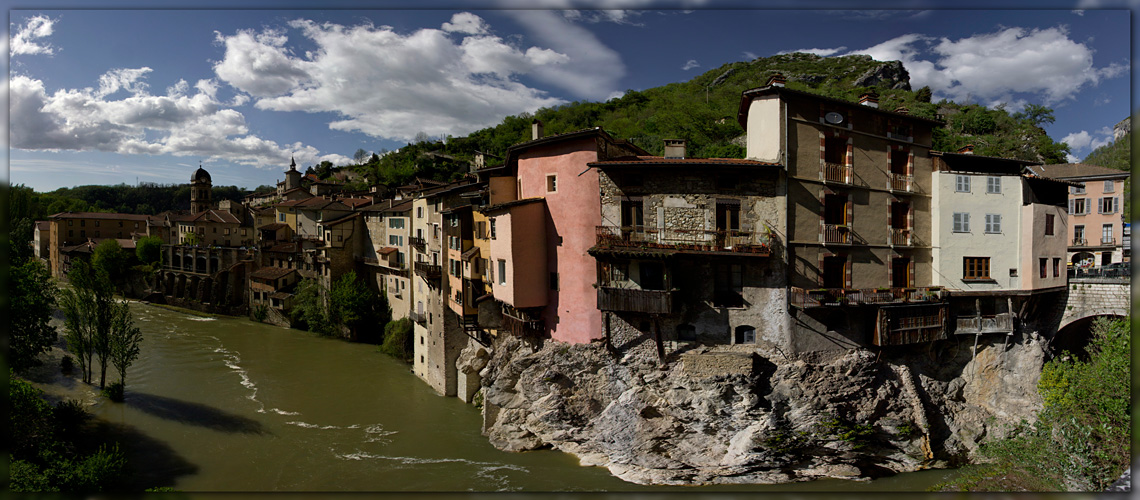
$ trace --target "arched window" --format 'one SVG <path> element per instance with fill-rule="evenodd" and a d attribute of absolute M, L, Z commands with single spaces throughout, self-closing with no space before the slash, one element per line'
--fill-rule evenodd
<path fill-rule="evenodd" d="M 740 344 L 756 344 L 755 330 L 754 327 L 747 325 L 740 325 L 735 330 L 735 343 Z"/>

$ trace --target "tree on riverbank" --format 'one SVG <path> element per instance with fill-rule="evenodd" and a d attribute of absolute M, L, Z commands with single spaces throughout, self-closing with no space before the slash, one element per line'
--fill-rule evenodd
<path fill-rule="evenodd" d="M 11 314 L 10 342 L 8 360 L 12 369 L 18 372 L 39 364 L 38 355 L 49 350 L 58 337 L 55 327 L 49 324 L 56 301 L 55 285 L 46 266 L 38 260 L 29 259 L 18 265 L 14 263 L 10 271 L 10 308 L 15 314 Z"/>
<path fill-rule="evenodd" d="M 1101 319 L 1094 323 L 1088 362 L 1077 361 L 1069 352 L 1046 363 L 1037 388 L 1045 402 L 1035 424 L 1022 424 L 1019 434 L 1012 438 L 984 445 L 980 452 L 987 464 L 967 470 L 960 478 L 932 488 L 941 491 L 1104 491 L 1130 464 L 1131 401 L 1130 396 L 1130 319 L 1107 320 Z"/>
<path fill-rule="evenodd" d="M 100 366 L 100 388 L 106 388 L 106 374 L 109 364 L 114 364 L 120 375 L 119 387 L 110 394 L 121 394 L 127 369 L 138 356 L 141 331 L 133 325 L 133 319 L 127 301 L 116 301 L 113 296 L 113 286 L 105 269 L 91 266 L 83 261 L 76 261 L 68 275 L 71 287 L 61 291 L 60 305 L 65 315 L 66 340 L 70 351 L 77 356 L 84 383 L 93 383 L 94 359 L 97 355 Z M 122 400 L 118 396 L 113 400 Z"/>
<path fill-rule="evenodd" d="M 331 290 L 325 289 L 317 280 L 304 279 L 297 286 L 290 314 L 291 319 L 298 325 L 325 336 L 339 336 L 342 328 L 349 329 L 349 338 L 355 340 L 380 342 L 380 333 L 391 318 L 391 309 L 385 297 L 376 293 L 357 277 L 355 272 L 350 271 L 334 282 Z M 375 334 L 360 333 L 367 327 L 374 327 Z"/>

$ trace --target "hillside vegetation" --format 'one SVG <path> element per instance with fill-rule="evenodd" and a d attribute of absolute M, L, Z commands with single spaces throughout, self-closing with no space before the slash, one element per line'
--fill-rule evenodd
<path fill-rule="evenodd" d="M 726 64 L 689 80 L 639 91 L 629 90 L 622 97 L 603 102 L 575 102 L 504 118 L 501 124 L 445 141 L 420 141 L 351 169 L 371 179 L 391 185 L 404 183 L 416 176 L 448 181 L 460 176 L 477 151 L 503 156 L 510 145 L 529 140 L 531 120 L 542 120 L 546 136 L 599 126 L 615 137 L 628 140 L 654 154 L 662 154 L 664 138 L 686 139 L 691 157 L 744 157 L 740 139 L 745 133 L 735 119 L 742 91 L 766 85 L 771 74 L 779 72 L 786 76 L 788 88 L 855 102 L 868 89 L 880 93 L 880 108 L 892 110 L 905 105 L 911 114 L 945 121 L 945 126 L 935 131 L 933 148 L 951 152 L 973 143 L 976 154 L 1017 158 L 1048 163 L 1064 163 L 1069 146 L 1052 140 L 1041 127 L 1054 121 L 1051 109 L 1031 104 L 1018 113 L 947 101 L 931 102 L 930 88 L 910 89 L 909 77 L 900 62 L 877 62 L 868 56 L 822 57 L 809 54 L 797 53 Z"/>

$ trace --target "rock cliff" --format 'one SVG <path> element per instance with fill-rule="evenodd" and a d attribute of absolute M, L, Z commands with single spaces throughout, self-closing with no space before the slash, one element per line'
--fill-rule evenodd
<path fill-rule="evenodd" d="M 625 481 L 646 484 L 772 483 L 827 478 L 861 479 L 954 463 L 972 455 L 981 442 L 1005 435 L 1011 422 L 1032 418 L 1041 403 L 1034 389 L 1044 360 L 1044 339 L 1031 334 L 1021 338 L 982 337 L 974 355 L 972 336 L 882 351 L 857 350 L 791 358 L 742 346 L 701 347 L 671 354 L 666 363 L 658 363 L 651 348 L 617 354 L 600 344 L 576 345 L 548 342 L 540 348 L 509 336 L 498 341 L 483 374 L 484 432 L 499 449 L 517 451 L 550 447 L 577 455 L 583 465 L 603 466 Z"/>

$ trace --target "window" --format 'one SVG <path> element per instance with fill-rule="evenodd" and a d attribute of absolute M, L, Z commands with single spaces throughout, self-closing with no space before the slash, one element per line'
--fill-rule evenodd
<path fill-rule="evenodd" d="M 490 219 L 489 224 L 490 239 L 494 240 L 495 238 L 496 240 L 496 220 L 494 219 Z"/>
<path fill-rule="evenodd" d="M 1084 225 L 1074 225 L 1074 245 L 1082 244 L 1085 237 L 1084 231 L 1085 227 Z"/>
<path fill-rule="evenodd" d="M 1001 194 L 1001 177 L 997 176 L 987 176 L 987 193 L 992 194 Z"/>
<path fill-rule="evenodd" d="M 1110 224 L 1103 224 L 1102 229 L 1102 239 L 1101 243 L 1106 245 L 1110 244 L 1114 244 L 1113 226 L 1110 222 Z"/>
<path fill-rule="evenodd" d="M 1055 222 L 1055 218 L 1054 214 L 1045 214 L 1045 224 L 1044 235 L 1054 235 Z"/>
<path fill-rule="evenodd" d="M 1102 197 L 1100 200 L 1098 213 L 1103 214 L 1112 214 L 1118 211 L 1119 197 Z"/>
<path fill-rule="evenodd" d="M 96 220 L 94 222 L 94 227 L 100 227 L 100 221 Z"/>
<path fill-rule="evenodd" d="M 970 232 L 969 224 L 970 220 L 969 213 L 953 213 L 953 220 L 952 231 L 966 233 Z"/>
<path fill-rule="evenodd" d="M 1076 215 L 1083 215 L 1089 213 L 1088 200 L 1087 198 L 1076 198 L 1069 200 L 1069 214 Z"/>
<path fill-rule="evenodd" d="M 1082 183 L 1078 186 L 1071 186 L 1070 189 L 1070 193 L 1079 195 L 1081 194 L 1085 194 L 1085 187 L 1083 183 Z"/>
<path fill-rule="evenodd" d="M 844 137 L 827 137 L 824 141 L 824 162 L 841 165 L 847 165 L 847 139 Z"/>
<path fill-rule="evenodd" d="M 1059 258 L 1053 258 L 1053 276 L 1054 278 L 1059 277 L 1060 273 L 1059 272 L 1061 259 Z"/>
<path fill-rule="evenodd" d="M 400 229 L 404 229 L 404 219 L 401 217 L 393 217 L 388 219 L 388 224 L 389 228 Z"/>
<path fill-rule="evenodd" d="M 416 208 L 417 219 L 418 218 L 422 219 L 424 215 L 424 207 L 421 206 Z"/>
<path fill-rule="evenodd" d="M 505 260 L 500 259 L 498 262 L 499 284 L 504 286 L 506 283 L 506 264 Z"/>
<path fill-rule="evenodd" d="M 80 220 L 80 225 L 81 227 L 85 227 L 85 220 Z"/>
<path fill-rule="evenodd" d="M 285 213 L 280 213 L 279 216 L 279 221 L 281 222 L 285 222 L 286 218 Z"/>
<path fill-rule="evenodd" d="M 449 274 L 456 277 L 461 277 L 461 269 L 458 260 L 454 259 L 449 259 Z"/>
<path fill-rule="evenodd" d="M 459 225 L 459 220 L 458 216 L 450 216 L 449 219 L 450 227 L 458 227 Z"/>
<path fill-rule="evenodd" d="M 546 182 L 547 192 L 557 192 L 557 175 L 546 175 Z"/>
<path fill-rule="evenodd" d="M 230 228 L 225 228 L 223 232 L 224 235 L 229 235 L 230 233 Z"/>
<path fill-rule="evenodd" d="M 1040 268 L 1040 278 L 1047 278 L 1047 273 L 1048 259 L 1046 258 L 1039 258 Z"/>
<path fill-rule="evenodd" d="M 403 246 L 403 240 L 402 236 L 398 235 L 389 235 L 389 245 L 396 246 Z"/>
<path fill-rule="evenodd" d="M 67 222 L 68 226 L 72 226 L 73 224 L 73 220 L 68 220 Z"/>
<path fill-rule="evenodd" d="M 985 233 L 994 234 L 1001 233 L 1001 214 L 985 214 Z"/>
<path fill-rule="evenodd" d="M 990 258 L 986 257 L 963 257 L 964 265 L 963 280 L 990 280 L 989 271 Z"/>
<path fill-rule="evenodd" d="M 1106 193 L 1113 193 L 1114 191 L 1114 181 L 1110 180 L 1105 180 L 1104 183 L 1103 192 Z"/>
<path fill-rule="evenodd" d="M 747 325 L 743 325 L 735 328 L 735 343 L 740 344 L 752 344 L 756 343 L 754 327 Z"/>
<path fill-rule="evenodd" d="M 74 231 L 69 229 L 68 232 L 68 237 L 73 237 L 73 233 Z"/>
<path fill-rule="evenodd" d="M 970 192 L 970 177 L 966 175 L 956 175 L 956 192 Z"/>

